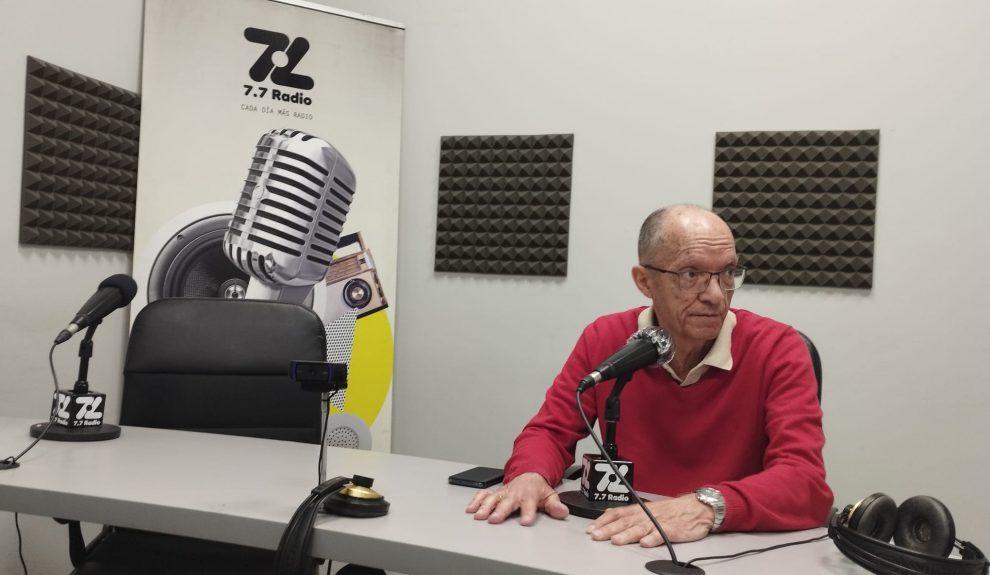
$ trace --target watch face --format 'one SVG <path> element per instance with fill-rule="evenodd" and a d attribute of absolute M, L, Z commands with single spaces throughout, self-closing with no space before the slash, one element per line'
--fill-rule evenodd
<path fill-rule="evenodd" d="M 718 497 L 719 493 L 715 490 L 711 488 L 700 488 L 695 492 L 699 499 L 707 504 L 711 505 L 719 502 L 720 498 Z"/>

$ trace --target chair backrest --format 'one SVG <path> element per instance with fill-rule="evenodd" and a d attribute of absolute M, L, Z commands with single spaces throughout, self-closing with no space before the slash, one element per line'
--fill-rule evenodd
<path fill-rule="evenodd" d="M 312 310 L 298 305 L 264 301 L 203 298 L 174 298 L 157 300 L 140 309 L 132 327 L 125 362 L 120 423 L 124 425 L 178 429 L 317 443 L 320 439 L 320 400 L 318 392 L 305 392 L 288 377 L 290 360 L 326 361 L 326 337 L 322 321 Z"/>
<path fill-rule="evenodd" d="M 822 389 L 822 365 L 820 356 L 815 345 L 807 335 L 800 331 L 797 331 L 804 341 L 809 351 L 817 384 L 817 396 L 820 404 L 821 401 Z"/>

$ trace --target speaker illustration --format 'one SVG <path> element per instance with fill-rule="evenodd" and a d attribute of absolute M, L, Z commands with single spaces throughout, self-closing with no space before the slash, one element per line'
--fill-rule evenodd
<path fill-rule="evenodd" d="M 145 274 L 136 268 L 135 276 L 147 276 L 145 293 L 138 295 L 146 298 L 138 307 L 164 298 L 183 297 L 204 297 L 234 299 L 246 298 L 250 277 L 231 262 L 224 252 L 223 240 L 229 226 L 235 206 L 234 202 L 211 202 L 183 212 L 163 226 L 149 243 L 153 256 L 142 259 L 153 263 Z M 324 287 L 318 283 L 302 303 L 322 316 Z"/>
<path fill-rule="evenodd" d="M 324 403 L 324 433 L 327 445 L 339 447 L 362 449 L 372 449 L 372 438 L 370 429 L 363 419 L 353 414 L 344 412 L 347 399 L 347 389 L 332 394 Z M 352 364 L 352 355 L 357 316 L 356 310 L 350 309 L 325 324 L 327 347 L 327 361 L 331 363 L 346 364 L 350 368 Z"/>
<path fill-rule="evenodd" d="M 170 230 L 157 242 L 161 245 L 152 265 L 147 284 L 147 304 L 162 298 L 183 297 L 216 297 L 232 299 L 243 298 L 246 293 L 249 277 L 226 258 L 222 249 L 222 242 L 231 218 L 230 206 L 225 202 L 203 206 L 187 212 L 169 224 Z"/>

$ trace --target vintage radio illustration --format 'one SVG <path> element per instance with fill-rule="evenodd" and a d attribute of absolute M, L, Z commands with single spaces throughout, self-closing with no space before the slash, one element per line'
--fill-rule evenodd
<path fill-rule="evenodd" d="M 355 309 L 358 319 L 388 307 L 387 300 L 381 286 L 375 265 L 370 250 L 365 246 L 360 231 L 341 237 L 334 259 L 325 278 L 326 288 L 325 318 L 329 321 L 342 315 L 349 310 Z"/>

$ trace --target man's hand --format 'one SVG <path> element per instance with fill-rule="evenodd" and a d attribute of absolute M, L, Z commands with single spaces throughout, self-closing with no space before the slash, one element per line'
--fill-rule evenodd
<path fill-rule="evenodd" d="M 664 530 L 671 542 L 685 542 L 699 540 L 707 536 L 714 521 L 714 512 L 712 508 L 699 501 L 693 493 L 675 498 L 645 503 Z M 620 545 L 638 542 L 641 547 L 653 547 L 663 544 L 662 538 L 646 515 L 637 504 L 608 509 L 587 528 L 593 540 L 599 541 L 610 540 L 613 544 Z"/>
<path fill-rule="evenodd" d="M 519 475 L 508 483 L 493 491 L 482 490 L 477 493 L 466 508 L 466 513 L 473 513 L 476 520 L 486 520 L 492 524 L 499 524 L 516 511 L 520 510 L 520 523 L 525 526 L 532 525 L 535 521 L 537 511 L 543 511 L 555 519 L 562 519 L 568 515 L 568 508 L 560 501 L 556 492 L 540 474 L 530 472 Z"/>

